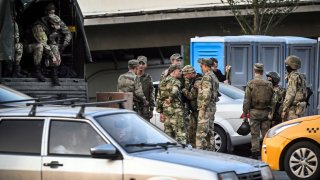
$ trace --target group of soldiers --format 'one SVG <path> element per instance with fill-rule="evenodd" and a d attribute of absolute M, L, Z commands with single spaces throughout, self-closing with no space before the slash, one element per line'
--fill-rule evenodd
<path fill-rule="evenodd" d="M 55 6 L 52 2 L 46 5 L 44 12 L 44 15 L 34 22 L 31 26 L 26 28 L 24 32 L 24 37 L 22 41 L 20 39 L 21 31 L 19 31 L 19 27 L 17 22 L 22 12 L 22 5 L 17 4 L 16 6 L 14 26 L 15 32 L 15 59 L 13 67 L 13 71 L 12 76 L 19 78 L 24 76 L 21 72 L 21 68 L 20 64 L 22 57 L 23 53 L 26 53 L 32 55 L 34 68 L 33 74 L 39 81 L 44 82 L 45 78 L 41 71 L 42 60 L 44 60 L 45 66 L 51 69 L 51 74 L 52 80 L 54 86 L 60 86 L 57 69 L 61 62 L 61 54 L 70 43 L 72 37 L 71 33 L 65 23 L 61 20 L 59 16 L 55 14 Z"/>
<path fill-rule="evenodd" d="M 171 64 L 168 69 L 162 72 L 158 88 L 158 94 L 155 102 L 154 95 L 153 81 L 150 75 L 145 72 L 147 65 L 147 57 L 141 56 L 128 62 L 129 71 L 118 78 L 118 91 L 123 92 L 133 92 L 133 109 L 146 119 L 148 120 L 152 119 L 154 107 L 160 115 L 160 121 L 164 123 L 164 132 L 175 139 L 182 144 L 190 144 L 195 148 L 215 151 L 214 132 L 214 117 L 216 110 L 216 104 L 219 100 L 219 76 L 221 82 L 229 83 L 221 72 L 216 75 L 217 71 L 217 60 L 214 58 L 202 58 L 198 60 L 203 75 L 196 73 L 195 69 L 189 65 L 181 67 L 181 63 L 183 59 L 180 54 L 176 53 L 170 57 Z M 271 72 L 267 73 L 267 80 L 262 77 L 264 71 L 263 64 L 257 62 L 254 66 L 254 78 L 248 82 L 245 91 L 245 96 L 243 106 L 243 112 L 246 118 L 250 118 L 251 132 L 252 137 L 251 144 L 252 157 L 257 159 L 260 154 L 260 130 L 263 137 L 270 127 L 284 121 L 300 117 L 304 114 L 306 107 L 306 77 L 296 71 L 301 67 L 300 57 L 290 56 L 285 60 L 287 89 L 286 90 L 279 85 L 280 77 L 277 72 Z M 226 66 L 226 72 L 230 71 L 231 66 Z"/>
<path fill-rule="evenodd" d="M 214 150 L 214 139 L 213 134 L 214 122 L 214 115 L 216 111 L 216 103 L 219 99 L 218 94 L 219 82 L 213 71 L 214 61 L 210 58 L 198 59 L 203 75 L 197 74 L 192 66 L 188 65 L 181 67 L 181 63 L 183 59 L 180 54 L 176 53 L 170 57 L 171 65 L 161 75 L 158 87 L 158 94 L 155 102 L 153 83 L 151 76 L 145 72 L 147 65 L 147 58 L 144 56 L 140 56 L 136 59 L 128 61 L 128 67 L 129 71 L 118 78 L 118 91 L 123 92 L 133 92 L 133 109 L 146 119 L 149 120 L 152 118 L 154 107 L 160 115 L 160 121 L 164 123 L 164 132 L 175 139 L 182 144 L 190 144 L 199 149 Z"/>
<path fill-rule="evenodd" d="M 260 155 L 260 130 L 263 138 L 270 127 L 282 122 L 300 117 L 305 113 L 307 97 L 307 89 L 305 76 L 297 71 L 301 66 L 301 61 L 299 57 L 292 55 L 287 57 L 285 61 L 286 69 L 286 78 L 287 86 L 286 90 L 279 85 L 280 77 L 277 72 L 271 72 L 267 73 L 267 81 L 262 77 L 264 69 L 262 63 L 256 63 L 254 66 L 254 78 L 248 82 L 245 91 L 245 96 L 243 106 L 243 113 L 246 118 L 250 117 L 251 133 L 251 148 L 252 158 L 257 159 Z"/>

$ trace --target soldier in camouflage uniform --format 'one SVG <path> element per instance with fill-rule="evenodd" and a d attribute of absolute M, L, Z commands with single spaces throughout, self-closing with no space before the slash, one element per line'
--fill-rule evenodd
<path fill-rule="evenodd" d="M 186 118 L 187 130 L 188 143 L 189 143 L 194 147 L 195 147 L 196 137 L 197 124 L 198 114 L 197 105 L 198 87 L 202 77 L 201 75 L 196 73 L 194 69 L 191 65 L 186 65 L 182 70 L 184 81 L 184 87 L 182 87 L 182 96 L 184 96 L 184 109 L 187 114 Z"/>
<path fill-rule="evenodd" d="M 267 118 L 271 110 L 271 106 L 273 94 L 273 86 L 271 82 L 266 80 L 262 79 L 263 71 L 263 64 L 257 62 L 254 66 L 254 79 L 250 80 L 247 84 L 245 91 L 245 95 L 243 105 L 243 114 L 250 114 L 251 132 L 251 146 L 252 158 L 258 159 L 260 152 L 260 130 L 262 133 L 263 138 L 270 127 L 271 121 Z"/>
<path fill-rule="evenodd" d="M 60 55 L 70 43 L 72 38 L 71 33 L 66 25 L 63 20 L 60 19 L 59 22 L 60 30 L 59 30 L 60 35 L 59 36 L 63 35 L 63 40 L 58 39 L 59 43 L 55 42 L 59 45 L 58 46 L 59 49 Z M 56 8 L 55 7 L 54 3 L 50 3 L 46 6 L 45 11 L 45 15 L 50 16 L 54 15 L 57 16 L 55 13 Z M 60 36 L 59 38 L 61 38 Z"/>
<path fill-rule="evenodd" d="M 299 57 L 292 55 L 287 57 L 285 61 L 287 78 L 287 89 L 283 105 L 281 116 L 283 119 L 283 121 L 289 120 L 301 117 L 304 115 L 307 103 L 306 102 L 307 96 L 307 92 L 306 81 L 303 75 L 296 71 L 301 68 L 301 61 Z"/>
<path fill-rule="evenodd" d="M 20 73 L 21 69 L 21 68 L 20 64 L 23 52 L 23 45 L 20 41 L 20 36 L 18 24 L 15 20 L 14 22 L 14 27 L 15 35 L 14 33 L 15 49 L 15 60 L 14 64 L 12 77 L 20 78 L 25 76 Z"/>
<path fill-rule="evenodd" d="M 158 91 L 159 91 L 156 101 L 156 110 L 159 114 L 160 112 L 160 120 L 164 121 L 165 117 L 163 114 L 163 103 L 161 96 L 162 92 L 161 94 L 160 88 Z M 182 57 L 180 54 L 176 53 L 172 55 L 171 56 L 170 58 L 171 64 L 175 65 L 179 65 L 180 67 L 183 58 Z M 161 84 L 162 80 L 164 80 L 168 75 L 168 69 L 164 70 L 166 71 L 163 71 L 160 77 L 159 85 Z"/>
<path fill-rule="evenodd" d="M 181 83 L 179 79 L 181 76 L 181 67 L 178 65 L 170 65 L 168 72 L 168 76 L 159 84 L 159 88 L 161 93 L 161 100 L 163 103 L 163 113 L 165 117 L 164 124 L 164 129 L 165 133 L 172 137 L 177 139 L 178 142 L 182 144 L 186 144 L 186 132 L 184 119 L 183 114 L 183 107 L 181 99 Z"/>
<path fill-rule="evenodd" d="M 133 94 L 133 110 L 137 112 L 137 113 L 141 115 L 141 113 L 139 110 L 139 104 L 143 104 L 144 106 L 148 106 L 148 104 L 149 104 L 144 95 L 140 81 L 136 74 L 137 74 L 138 70 L 139 63 L 138 61 L 134 59 L 135 60 L 129 60 L 128 63 L 128 67 L 129 71 L 126 73 L 119 76 L 118 81 L 117 88 L 119 92 L 132 92 Z"/>
<path fill-rule="evenodd" d="M 35 22 L 32 27 L 31 32 L 27 36 L 25 46 L 27 53 L 33 53 L 33 56 L 35 68 L 35 76 L 42 82 L 46 81 L 41 72 L 41 64 L 42 56 L 45 55 L 45 62 L 46 66 L 51 67 L 52 71 L 52 75 L 53 85 L 60 86 L 60 85 L 57 73 L 57 67 L 61 64 L 61 59 L 59 49 L 59 44 L 63 38 L 63 44 L 69 44 L 71 38 L 70 31 L 66 32 L 62 30 L 60 24 L 61 20 L 57 15 L 51 14 L 53 15 L 46 16 Z"/>
<path fill-rule="evenodd" d="M 196 148 L 201 149 L 205 149 L 211 151 L 215 150 L 214 127 L 214 117 L 216 110 L 216 103 L 219 99 L 218 96 L 219 82 L 217 78 L 214 74 L 212 70 L 213 62 L 210 58 L 203 58 L 198 60 L 200 64 L 201 69 L 204 74 L 199 84 L 198 91 L 197 103 L 198 107 L 198 120 L 196 136 Z"/>
<path fill-rule="evenodd" d="M 280 78 L 280 77 L 278 73 L 276 72 L 270 72 L 265 76 L 267 76 L 267 80 L 271 82 L 273 85 L 274 94 L 272 100 L 272 109 L 270 115 L 269 113 L 269 118 L 271 121 L 271 127 L 272 127 L 282 122 L 281 121 L 282 104 L 285 97 L 285 90 L 280 84 L 279 86 Z"/>
<path fill-rule="evenodd" d="M 142 87 L 142 89 L 147 101 L 149 102 L 149 105 L 147 106 L 143 106 L 143 104 L 140 105 L 140 110 L 141 114 L 146 120 L 150 121 L 150 120 L 153 116 L 153 112 L 155 105 L 154 91 L 153 82 L 151 75 L 145 73 L 145 71 L 147 67 L 147 57 L 143 56 L 138 56 L 137 59 L 139 63 L 138 76 L 139 76 Z"/>

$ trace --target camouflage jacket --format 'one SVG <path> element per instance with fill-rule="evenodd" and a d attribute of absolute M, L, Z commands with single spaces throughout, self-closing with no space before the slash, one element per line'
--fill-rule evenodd
<path fill-rule="evenodd" d="M 181 95 L 181 84 L 180 80 L 175 78 L 171 76 L 167 76 L 163 81 L 162 83 L 163 83 L 161 87 L 160 86 L 162 97 L 161 95 L 162 102 L 167 99 L 171 99 L 171 103 L 173 103 L 179 106 L 179 107 L 182 106 Z"/>
<path fill-rule="evenodd" d="M 192 111 L 197 111 L 197 106 L 198 88 L 202 78 L 201 76 L 197 74 L 197 76 L 191 79 L 185 79 L 184 87 L 182 87 L 182 94 L 185 98 L 187 105 Z"/>
<path fill-rule="evenodd" d="M 117 87 L 119 92 L 132 92 L 133 94 L 133 101 L 136 102 L 141 102 L 145 103 L 146 102 L 146 98 L 143 93 L 142 86 L 139 79 L 135 74 L 134 72 L 130 71 L 128 71 L 128 72 L 119 76 L 118 81 L 118 85 Z"/>
<path fill-rule="evenodd" d="M 139 77 L 142 87 L 142 89 L 147 101 L 149 102 L 149 106 L 152 110 L 155 106 L 155 101 L 154 92 L 153 81 L 151 75 L 150 75 L 146 73 L 143 74 L 143 75 Z"/>
<path fill-rule="evenodd" d="M 296 71 L 292 71 L 288 76 L 288 80 L 286 93 L 285 98 L 283 104 L 283 111 L 286 111 L 292 106 L 298 105 L 296 104 L 300 102 L 306 101 L 306 96 L 307 92 L 306 87 L 306 82 L 304 78 L 302 78 L 302 75 Z"/>
<path fill-rule="evenodd" d="M 31 33 L 27 33 L 27 43 L 33 43 L 52 44 L 61 44 L 65 47 L 70 44 L 71 38 L 71 33 L 65 23 L 61 20 L 60 23 L 60 29 L 56 31 L 52 31 L 49 27 L 48 20 L 48 16 L 44 16 L 37 21 L 32 25 L 32 35 L 29 34 Z"/>
<path fill-rule="evenodd" d="M 246 87 L 245 90 L 245 95 L 243 105 L 243 112 L 244 114 L 248 114 L 252 109 L 261 110 L 266 110 L 270 111 L 271 109 L 273 94 L 273 86 L 271 82 L 266 80 L 262 79 L 262 76 L 258 76 L 248 82 Z"/>
<path fill-rule="evenodd" d="M 218 95 L 219 86 L 219 82 L 217 78 L 214 74 L 213 71 L 209 71 L 205 73 L 201 80 L 199 84 L 198 91 L 198 95 L 197 100 L 198 110 L 203 109 L 207 109 L 208 106 L 215 106 L 216 102 L 219 100 Z"/>

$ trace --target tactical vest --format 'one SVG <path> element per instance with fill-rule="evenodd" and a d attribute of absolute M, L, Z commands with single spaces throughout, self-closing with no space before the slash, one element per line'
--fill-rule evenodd
<path fill-rule="evenodd" d="M 254 79 L 253 81 L 252 79 L 251 86 L 251 107 L 255 109 L 261 109 L 261 110 L 265 109 L 270 108 L 271 103 L 273 94 L 273 90 L 270 86 L 268 81 L 261 79 Z"/>

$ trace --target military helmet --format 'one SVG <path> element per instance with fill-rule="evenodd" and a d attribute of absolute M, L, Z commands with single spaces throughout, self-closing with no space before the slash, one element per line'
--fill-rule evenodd
<path fill-rule="evenodd" d="M 267 77 L 271 77 L 273 82 L 278 84 L 280 81 L 280 77 L 278 73 L 276 72 L 268 72 L 270 73 L 266 74 Z"/>
<path fill-rule="evenodd" d="M 291 68 L 295 70 L 296 69 L 300 69 L 301 65 L 301 61 L 299 57 L 292 55 L 291 55 L 287 57 L 285 61 L 285 63 L 286 65 L 291 67 Z"/>
<path fill-rule="evenodd" d="M 55 10 L 55 7 L 54 3 L 50 3 L 46 5 L 45 10 L 48 11 Z"/>
<path fill-rule="evenodd" d="M 245 136 L 247 135 L 251 132 L 250 128 L 250 125 L 247 119 L 246 118 L 238 129 L 237 132 L 239 135 Z"/>
<path fill-rule="evenodd" d="M 59 25 L 61 21 L 60 17 L 54 14 L 50 14 L 52 15 L 49 15 L 49 17 L 48 21 L 52 24 Z"/>

